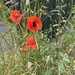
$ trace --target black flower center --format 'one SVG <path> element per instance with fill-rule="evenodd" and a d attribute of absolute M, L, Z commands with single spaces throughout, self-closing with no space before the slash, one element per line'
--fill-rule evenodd
<path fill-rule="evenodd" d="M 18 14 L 16 14 L 16 18 L 18 18 Z"/>
<path fill-rule="evenodd" d="M 34 21 L 32 25 L 34 28 L 36 25 L 36 23 Z"/>

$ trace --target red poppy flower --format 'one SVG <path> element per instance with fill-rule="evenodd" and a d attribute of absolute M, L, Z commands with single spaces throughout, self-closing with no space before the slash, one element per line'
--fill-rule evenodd
<path fill-rule="evenodd" d="M 12 22 L 16 22 L 16 24 L 20 24 L 20 20 L 22 19 L 22 14 L 19 12 L 21 11 L 15 10 L 10 14 L 10 20 L 11 18 Z"/>
<path fill-rule="evenodd" d="M 27 39 L 27 44 L 24 48 L 25 52 L 26 51 L 30 49 L 30 47 L 34 49 L 35 51 L 38 47 L 36 43 L 34 38 L 30 37 Z"/>
<path fill-rule="evenodd" d="M 27 18 L 27 27 L 30 31 L 34 32 L 38 32 L 37 31 L 42 29 L 42 23 L 40 19 L 38 17 L 34 16 L 31 16 Z"/>

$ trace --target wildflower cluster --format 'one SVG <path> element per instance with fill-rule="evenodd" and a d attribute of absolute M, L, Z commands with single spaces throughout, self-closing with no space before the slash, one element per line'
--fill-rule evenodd
<path fill-rule="evenodd" d="M 36 16 L 31 16 L 27 18 L 27 22 L 26 26 L 28 30 L 34 33 L 39 32 L 37 31 L 42 29 L 42 23 L 40 19 Z M 11 21 L 17 23 L 15 24 L 20 25 L 21 21 L 23 17 L 23 13 L 22 15 L 19 10 L 14 10 L 10 15 L 10 17 Z M 31 47 L 34 51 L 35 50 L 39 47 L 38 46 L 36 42 L 35 38 L 29 36 L 27 40 L 27 43 L 25 47 L 24 48 L 25 51 L 29 50 Z"/>

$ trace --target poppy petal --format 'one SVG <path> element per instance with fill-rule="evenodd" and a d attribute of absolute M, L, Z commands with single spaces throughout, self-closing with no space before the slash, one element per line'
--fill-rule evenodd
<path fill-rule="evenodd" d="M 11 13 L 10 18 L 13 23 L 14 21 L 15 23 L 16 19 Z"/>
<path fill-rule="evenodd" d="M 27 44 L 24 48 L 25 51 L 28 51 L 30 48 L 29 44 L 28 46 Z"/>
<path fill-rule="evenodd" d="M 34 38 L 30 37 L 29 37 L 27 42 L 29 46 L 30 45 L 35 45 L 36 43 Z"/>
<path fill-rule="evenodd" d="M 35 50 L 39 47 L 36 45 L 32 45 L 29 47 L 31 47 Z"/>

